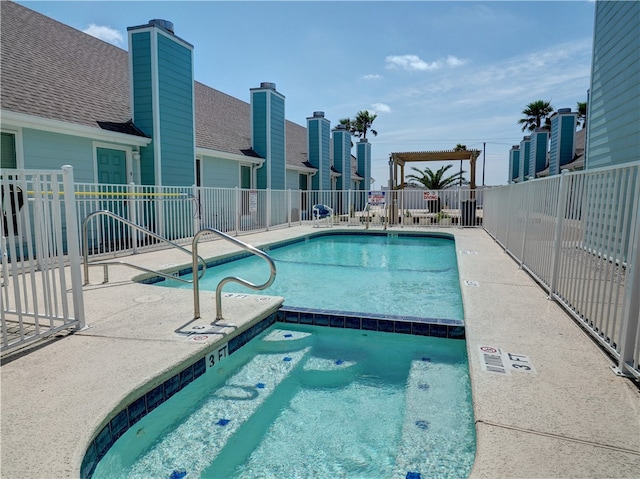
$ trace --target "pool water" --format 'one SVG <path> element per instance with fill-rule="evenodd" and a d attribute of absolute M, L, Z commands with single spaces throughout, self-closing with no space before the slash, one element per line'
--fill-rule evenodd
<path fill-rule="evenodd" d="M 304 241 L 268 250 L 277 268 L 276 280 L 263 294 L 285 297 L 284 305 L 318 309 L 428 318 L 463 320 L 463 314 L 456 255 L 455 242 L 448 238 L 423 236 L 351 235 L 340 234 L 311 237 Z M 237 276 L 257 284 L 266 283 L 270 272 L 264 260 L 252 256 L 208 268 L 200 283 L 200 289 L 214 291 L 221 279 L 227 276 Z M 224 292 L 245 293 L 253 291 L 235 283 L 224 285 Z M 156 283 L 163 286 L 191 288 L 191 285 L 169 280 Z"/>
<path fill-rule="evenodd" d="M 475 453 L 475 435 L 465 342 L 446 339 L 276 323 L 230 356 L 211 367 L 201 376 L 132 426 L 112 447 L 95 469 L 94 478 L 295 478 L 335 479 L 340 478 L 464 478 L 469 476 Z"/>

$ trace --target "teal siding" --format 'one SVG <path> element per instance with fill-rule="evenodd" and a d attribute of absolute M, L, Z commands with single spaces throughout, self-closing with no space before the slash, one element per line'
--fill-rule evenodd
<path fill-rule="evenodd" d="M 529 172 L 528 172 L 530 179 L 534 179 L 539 172 L 545 169 L 546 165 L 547 151 L 548 134 L 546 131 L 542 132 L 535 131 L 531 136 L 531 142 L 529 158 Z"/>
<path fill-rule="evenodd" d="M 58 169 L 65 165 L 71 165 L 74 169 L 74 181 L 79 182 L 94 182 L 93 144 L 91 139 L 25 128 L 22 131 L 24 159 L 24 167 L 30 169 Z"/>
<path fill-rule="evenodd" d="M 525 137 L 520 144 L 520 153 L 519 176 L 519 182 L 525 181 L 525 177 L 527 176 L 529 171 L 530 153 L 530 137 Z"/>
<path fill-rule="evenodd" d="M 285 105 L 283 97 L 270 93 L 271 105 L 271 153 L 270 157 L 271 167 L 271 188 L 280 190 L 285 189 L 286 164 L 285 143 Z"/>
<path fill-rule="evenodd" d="M 509 168 L 509 176 L 508 181 L 511 182 L 519 178 L 520 164 L 520 150 L 515 148 L 510 149 Z"/>
<path fill-rule="evenodd" d="M 322 183 L 322 190 L 331 190 L 332 186 L 331 184 L 330 145 L 330 122 L 325 119 L 321 121 L 321 160 L 323 168 Z"/>
<path fill-rule="evenodd" d="M 575 142 L 576 120 L 575 115 L 570 115 L 566 116 L 563 116 L 561 120 L 560 146 L 559 153 L 560 166 L 566 165 L 572 161 L 575 153 Z"/>
<path fill-rule="evenodd" d="M 133 71 L 132 75 L 133 83 L 133 119 L 136 125 L 148 136 L 153 138 L 154 134 L 153 121 L 153 106 L 151 60 L 151 35 L 150 31 L 131 33 L 131 47 L 130 54 L 132 59 Z M 142 184 L 155 184 L 154 146 L 153 141 L 146 147 L 140 150 L 140 171 Z"/>
<path fill-rule="evenodd" d="M 560 154 L 561 132 L 561 121 L 562 117 L 555 115 L 551 117 L 551 128 L 549 146 L 549 176 L 559 174 L 560 168 Z"/>
<path fill-rule="evenodd" d="M 288 170 L 286 173 L 286 182 L 285 189 L 298 190 L 299 188 L 299 179 L 300 173 L 297 171 L 292 170 Z"/>
<path fill-rule="evenodd" d="M 240 166 L 236 161 L 207 157 L 202 158 L 203 166 L 202 186 L 209 187 L 233 188 L 238 187 Z"/>
<path fill-rule="evenodd" d="M 162 162 L 162 185 L 189 186 L 194 183 L 195 156 L 194 145 L 194 123 L 192 61 L 192 51 L 163 34 L 158 34 L 158 51 L 160 136 L 161 140 Z"/>
<path fill-rule="evenodd" d="M 320 169 L 320 144 L 319 133 L 320 125 L 318 120 L 307 120 L 307 126 L 308 162 L 316 168 Z M 312 176 L 311 187 L 312 190 L 320 190 L 321 181 L 320 176 L 320 170 L 314 175 Z"/>
<path fill-rule="evenodd" d="M 357 145 L 357 171 L 364 179 L 361 185 L 361 189 L 366 190 L 370 190 L 371 179 L 371 147 L 370 143 L 366 142 L 358 142 Z"/>
<path fill-rule="evenodd" d="M 264 158 L 267 158 L 267 91 L 252 91 L 251 94 L 253 134 L 253 148 L 257 154 Z M 267 165 L 265 161 L 262 167 L 257 170 L 257 188 L 262 189 L 267 189 Z"/>
<path fill-rule="evenodd" d="M 342 174 L 337 178 L 336 188 L 339 190 L 344 190 L 349 189 L 351 182 L 350 151 L 350 136 L 345 130 L 334 130 L 333 135 L 333 150 L 334 168 Z"/>
<path fill-rule="evenodd" d="M 619 165 L 638 160 L 640 156 L 640 137 L 638 130 L 640 123 L 640 76 L 638 68 L 640 61 L 640 2 L 597 2 L 594 30 L 594 39 L 588 125 L 586 166 L 588 169 L 612 165 Z"/>

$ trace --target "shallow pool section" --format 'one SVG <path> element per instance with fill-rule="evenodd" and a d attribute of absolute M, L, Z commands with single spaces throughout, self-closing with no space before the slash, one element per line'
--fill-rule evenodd
<path fill-rule="evenodd" d="M 464 478 L 469 475 L 475 454 L 475 435 L 465 342 L 446 339 L 276 323 L 222 361 L 207 359 L 207 371 L 141 419 L 119 438 L 98 464 L 93 478 L 319 478 Z"/>
<path fill-rule="evenodd" d="M 281 247 L 272 247 L 267 251 L 276 264 L 277 274 L 275 282 L 263 294 L 285 297 L 284 306 L 348 312 L 358 312 L 399 317 L 463 320 L 463 310 L 460 289 L 454 238 L 421 235 L 385 234 L 337 234 L 333 233 L 313 236 Z M 220 280 L 227 276 L 238 276 L 257 284 L 265 282 L 270 274 L 262 258 L 251 256 L 231 261 L 227 260 L 213 262 L 200 282 L 200 289 L 214 291 Z M 250 291 L 234 282 L 224 286 L 224 291 L 230 293 L 246 293 Z M 189 284 L 158 279 L 156 285 L 191 288 Z"/>

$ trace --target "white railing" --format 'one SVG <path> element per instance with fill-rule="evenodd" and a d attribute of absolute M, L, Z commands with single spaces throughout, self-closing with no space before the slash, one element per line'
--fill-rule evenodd
<path fill-rule="evenodd" d="M 385 205 L 370 205 L 368 191 L 257 190 L 253 189 L 198 187 L 162 187 L 131 185 L 111 185 L 78 183 L 75 188 L 79 222 L 94 211 L 107 210 L 174 242 L 190 242 L 197 230 L 209 228 L 234 235 L 297 225 L 313 221 L 313 205 L 325 204 L 334 210 L 334 224 L 345 226 L 433 226 L 438 227 L 465 226 L 479 226 L 482 221 L 482 190 L 457 189 L 436 191 L 416 190 L 387 191 Z M 89 255 L 112 255 L 135 252 L 155 246 L 126 225 L 105 219 L 102 223 L 96 223 L 88 233 Z"/>
<path fill-rule="evenodd" d="M 0 226 L 0 256 L 2 263 L 2 284 L 0 298 L 0 306 L 2 341 L 0 349 L 3 355 L 27 344 L 65 329 L 80 329 L 84 327 L 84 310 L 80 269 L 79 243 L 72 168 L 68 166 L 59 171 L 43 171 L 3 169 L 0 177 L 3 220 Z"/>
<path fill-rule="evenodd" d="M 640 378 L 640 161 L 625 166 L 569 173 L 488 190 L 485 194 L 484 227 L 518 262 L 548 290 L 549 297 L 559 302 L 618 362 L 617 373 Z"/>

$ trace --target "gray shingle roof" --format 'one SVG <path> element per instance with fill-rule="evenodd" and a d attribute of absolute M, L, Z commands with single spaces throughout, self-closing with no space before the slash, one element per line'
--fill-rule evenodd
<path fill-rule="evenodd" d="M 92 127 L 108 129 L 138 135 L 135 129 L 126 125 L 131 118 L 129 94 L 128 53 L 122 49 L 79 31 L 13 2 L 2 0 L 1 4 L 0 57 L 1 62 L 0 95 L 0 107 L 5 110 Z M 258 156 L 251 148 L 250 135 L 250 104 L 195 81 L 196 127 L 196 147 L 252 157 Z M 287 164 L 302 167 L 307 158 L 306 128 L 287 120 L 286 125 L 287 151 Z"/>

